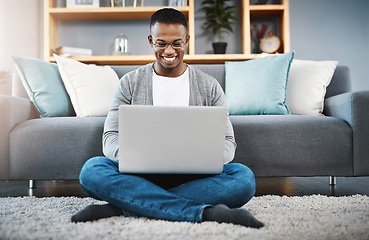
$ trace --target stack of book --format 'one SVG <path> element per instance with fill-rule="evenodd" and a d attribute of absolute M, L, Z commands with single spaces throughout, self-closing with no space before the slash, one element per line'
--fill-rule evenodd
<path fill-rule="evenodd" d="M 82 48 L 80 48 L 63 46 L 55 49 L 54 53 L 55 53 L 60 56 L 66 57 L 75 56 L 91 56 L 92 54 L 92 49 Z"/>

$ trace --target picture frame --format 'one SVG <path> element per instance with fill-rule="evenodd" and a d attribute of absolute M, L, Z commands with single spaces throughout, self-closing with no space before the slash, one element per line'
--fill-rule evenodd
<path fill-rule="evenodd" d="M 255 18 L 251 19 L 251 25 L 250 23 L 251 33 L 251 52 L 254 53 L 261 53 L 261 50 L 259 45 L 262 38 L 266 36 L 271 32 L 273 32 L 276 36 L 280 37 L 280 21 L 278 18 L 268 17 L 263 17 L 259 18 Z"/>
<path fill-rule="evenodd" d="M 66 7 L 69 8 L 97 8 L 101 6 L 99 6 L 100 0 L 67 0 L 66 3 Z"/>

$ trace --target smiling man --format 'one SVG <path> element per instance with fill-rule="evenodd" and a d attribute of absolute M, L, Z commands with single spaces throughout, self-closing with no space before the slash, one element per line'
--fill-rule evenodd
<path fill-rule="evenodd" d="M 259 228 L 264 225 L 256 219 L 246 209 L 240 208 L 251 199 L 255 192 L 255 180 L 254 175 L 250 169 L 244 165 L 236 163 L 230 163 L 233 159 L 236 146 L 232 125 L 228 118 L 226 122 L 226 131 L 224 155 L 223 159 L 224 165 L 222 173 L 208 176 L 196 175 L 165 175 L 124 174 L 119 172 L 118 161 L 119 150 L 118 139 L 118 109 L 120 105 L 209 106 L 226 106 L 223 90 L 217 81 L 213 78 L 183 62 L 184 54 L 190 38 L 188 31 L 186 17 L 180 12 L 173 9 L 165 8 L 154 13 L 151 19 L 150 30 L 148 40 L 155 53 L 156 59 L 155 63 L 148 64 L 123 76 L 114 94 L 111 106 L 104 126 L 103 145 L 104 157 L 95 157 L 87 161 L 80 172 L 80 183 L 85 192 L 91 197 L 109 202 L 104 205 L 90 205 L 76 214 L 72 218 L 72 222 L 86 222 L 114 216 L 141 216 L 158 219 L 193 222 L 215 221 L 221 223 L 231 223 L 248 227 Z"/>
<path fill-rule="evenodd" d="M 180 23 L 176 23 L 172 24 L 165 23 L 155 22 L 155 16 L 154 14 L 153 19 L 154 20 L 151 24 L 150 29 L 151 34 L 148 37 L 149 42 L 155 51 L 156 61 L 154 64 L 155 71 L 158 75 L 170 77 L 177 77 L 183 74 L 187 67 L 183 60 L 185 52 L 185 48 L 188 44 L 190 37 L 187 31 L 187 26 Z"/>

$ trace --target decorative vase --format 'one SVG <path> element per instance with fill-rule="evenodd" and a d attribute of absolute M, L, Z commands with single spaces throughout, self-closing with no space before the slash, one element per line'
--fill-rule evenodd
<path fill-rule="evenodd" d="M 214 52 L 214 54 L 224 54 L 226 53 L 227 43 L 225 42 L 216 42 L 212 43 L 212 44 Z"/>
<path fill-rule="evenodd" d="M 128 40 L 124 34 L 121 33 L 115 38 L 114 43 L 114 50 L 113 54 L 116 55 L 122 55 L 129 54 L 128 49 Z"/>

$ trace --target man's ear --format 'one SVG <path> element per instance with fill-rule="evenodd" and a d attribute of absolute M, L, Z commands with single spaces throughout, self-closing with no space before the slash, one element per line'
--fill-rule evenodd
<path fill-rule="evenodd" d="M 148 35 L 148 40 L 151 47 L 153 47 L 153 43 L 152 36 L 150 35 Z"/>
<path fill-rule="evenodd" d="M 190 36 L 191 35 L 187 34 L 186 39 L 186 46 L 188 46 L 190 38 Z"/>

